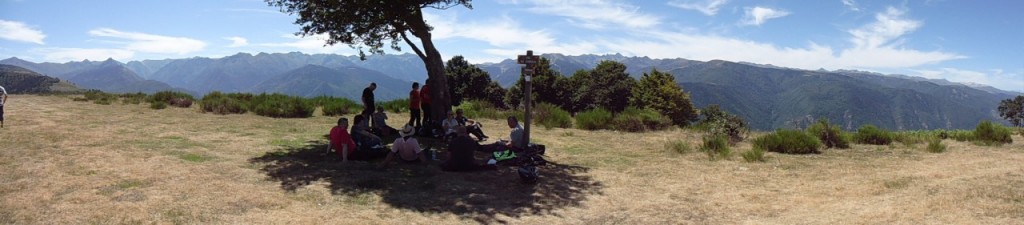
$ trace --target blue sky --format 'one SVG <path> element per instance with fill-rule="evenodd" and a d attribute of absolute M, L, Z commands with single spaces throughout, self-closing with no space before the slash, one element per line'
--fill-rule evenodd
<path fill-rule="evenodd" d="M 472 63 L 495 62 L 532 50 L 538 53 L 589 54 L 615 54 L 661 58 L 682 58 L 704 61 L 718 59 L 749 62 L 805 69 L 852 69 L 935 78 L 989 85 L 1006 90 L 1024 91 L 1024 13 L 1024 1 L 1009 0 L 975 1 L 934 0 L 918 1 L 817 0 L 813 1 L 678 0 L 656 1 L 583 0 L 579 1 L 542 0 L 473 1 L 473 10 L 458 7 L 447 10 L 426 10 L 428 22 L 434 26 L 434 40 L 444 57 L 463 55 Z M 346 45 L 324 47 L 321 37 L 298 37 L 293 35 L 300 27 L 292 23 L 296 17 L 281 13 L 260 0 L 202 0 L 160 1 L 0 0 L 0 58 L 15 57 L 37 62 L 59 62 L 113 58 L 122 61 L 150 59 L 227 56 L 241 52 L 288 52 L 356 54 Z"/>

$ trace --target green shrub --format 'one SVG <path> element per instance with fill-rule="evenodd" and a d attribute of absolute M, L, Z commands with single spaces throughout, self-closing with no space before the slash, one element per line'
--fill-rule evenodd
<path fill-rule="evenodd" d="M 765 150 L 761 148 L 756 148 L 756 147 L 747 152 L 742 153 L 742 156 L 746 162 L 763 162 L 765 161 L 764 156 Z"/>
<path fill-rule="evenodd" d="M 894 135 L 890 132 L 876 127 L 872 125 L 865 125 L 860 128 L 854 138 L 856 143 L 864 144 L 879 145 L 889 145 L 894 140 Z"/>
<path fill-rule="evenodd" d="M 157 110 L 161 109 L 165 109 L 167 106 L 167 104 L 163 102 L 161 102 L 157 101 L 159 102 L 154 102 L 150 103 L 150 108 L 153 109 L 157 109 Z"/>
<path fill-rule="evenodd" d="M 242 114 L 247 112 L 247 104 L 242 100 L 236 98 L 232 98 L 231 95 L 225 95 L 218 91 L 214 91 L 204 96 L 200 102 L 201 107 L 204 112 L 210 112 L 221 115 L 230 114 Z M 235 95 L 239 97 L 243 95 Z"/>
<path fill-rule="evenodd" d="M 145 101 L 148 97 L 148 95 L 144 93 L 140 92 L 136 92 L 138 93 L 124 93 L 119 95 L 122 99 L 122 104 L 140 104 Z"/>
<path fill-rule="evenodd" d="M 103 92 L 99 90 L 89 90 L 84 93 L 85 100 L 92 101 L 96 104 L 105 105 L 109 105 L 118 100 L 118 96 L 113 94 Z"/>
<path fill-rule="evenodd" d="M 672 121 L 656 111 L 649 109 L 637 109 L 632 107 L 628 107 L 622 112 L 615 116 L 612 120 L 611 125 L 613 129 L 622 131 L 633 132 L 642 132 L 654 130 L 662 130 L 672 126 Z"/>
<path fill-rule="evenodd" d="M 818 154 L 821 143 L 818 138 L 816 138 L 810 134 L 797 130 L 793 130 L 779 129 L 772 133 L 754 139 L 753 144 L 754 148 L 760 148 L 768 151 L 789 154 Z"/>
<path fill-rule="evenodd" d="M 963 130 L 954 130 L 950 131 L 944 131 L 945 137 L 946 135 L 948 139 L 952 139 L 961 142 L 965 142 L 970 141 L 975 139 L 974 136 L 975 136 L 973 131 Z M 940 137 L 943 134 L 943 133 L 940 133 Z"/>
<path fill-rule="evenodd" d="M 151 103 L 159 102 L 163 102 L 169 105 L 177 107 L 186 108 L 190 107 L 195 99 L 194 97 L 189 94 L 181 92 L 169 91 L 163 91 L 155 93 L 147 99 Z"/>
<path fill-rule="evenodd" d="M 588 130 L 592 130 L 607 129 L 611 128 L 611 121 L 613 117 L 612 113 L 608 111 L 603 109 L 598 108 L 578 113 L 575 118 L 577 128 Z"/>
<path fill-rule="evenodd" d="M 81 102 L 88 101 L 90 100 L 84 97 L 75 97 L 72 100 L 77 102 Z"/>
<path fill-rule="evenodd" d="M 301 98 L 279 94 L 268 94 L 264 93 L 254 97 L 250 105 L 252 111 L 258 115 L 277 118 L 303 118 L 310 117 L 315 109 L 312 104 Z"/>
<path fill-rule="evenodd" d="M 312 106 L 317 107 L 322 107 L 322 111 L 324 116 L 338 116 L 348 114 L 353 112 L 353 109 L 361 108 L 361 106 L 350 99 L 337 97 L 327 96 L 319 96 L 307 100 Z"/>
<path fill-rule="evenodd" d="M 976 140 L 986 145 L 1000 145 L 1010 143 L 1012 143 L 1011 131 L 1010 128 L 994 123 L 990 121 L 982 121 L 976 128 L 974 132 L 974 136 Z"/>
<path fill-rule="evenodd" d="M 382 107 L 387 111 L 394 113 L 409 112 L 409 106 L 410 104 L 408 99 L 397 99 L 384 102 L 379 102 L 375 103 L 377 106 Z M 376 109 L 373 110 L 376 111 Z"/>
<path fill-rule="evenodd" d="M 901 132 L 893 133 L 894 141 L 902 143 L 908 146 L 911 146 L 922 143 L 939 137 L 932 132 L 924 131 L 905 131 Z"/>
<path fill-rule="evenodd" d="M 850 148 L 850 140 L 846 139 L 839 127 L 829 123 L 827 120 L 822 119 L 808 127 L 806 130 L 806 132 L 818 138 L 821 142 L 827 148 L 836 148 L 845 149 Z"/>
<path fill-rule="evenodd" d="M 501 110 L 498 108 L 493 106 L 490 102 L 477 100 L 463 101 L 458 107 L 459 108 L 464 110 L 464 115 L 469 118 L 486 118 L 498 120 L 505 120 L 510 115 L 518 115 L 508 111 Z M 516 117 L 521 120 L 524 119 L 520 115 Z"/>
<path fill-rule="evenodd" d="M 941 153 L 945 151 L 947 147 L 946 146 L 946 145 L 941 143 L 941 139 L 936 138 L 934 139 L 930 139 L 927 146 L 926 150 L 929 152 L 934 153 Z"/>
<path fill-rule="evenodd" d="M 665 144 L 666 148 L 672 151 L 676 152 L 680 154 L 684 154 L 688 153 L 692 150 L 691 146 L 684 141 L 680 140 L 676 140 L 674 141 L 670 141 Z"/>
<path fill-rule="evenodd" d="M 572 127 L 572 118 L 568 112 L 550 103 L 542 102 L 533 109 L 534 115 L 533 122 L 547 128 L 557 127 L 560 128 L 568 128 Z"/>
<path fill-rule="evenodd" d="M 703 143 L 701 147 L 701 151 L 705 152 L 711 160 L 722 159 L 726 159 L 730 157 L 732 153 L 728 141 L 728 137 L 721 135 L 713 135 L 709 136 L 703 136 Z"/>
<path fill-rule="evenodd" d="M 703 119 L 698 125 L 698 129 L 702 129 L 713 135 L 726 135 L 729 139 L 729 143 L 737 143 L 743 140 L 743 136 L 748 130 L 746 122 L 740 117 L 723 111 L 716 105 L 710 105 L 701 110 L 700 114 Z"/>
<path fill-rule="evenodd" d="M 113 98 L 101 98 L 94 101 L 95 104 L 106 105 L 110 105 L 114 101 Z"/>

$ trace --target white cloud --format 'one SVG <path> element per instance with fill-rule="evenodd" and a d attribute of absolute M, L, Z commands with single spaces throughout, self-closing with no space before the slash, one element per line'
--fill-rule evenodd
<path fill-rule="evenodd" d="M 233 47 L 231 48 L 238 47 L 246 46 L 249 44 L 248 43 L 247 39 L 240 37 L 236 37 L 230 37 L 224 38 L 224 39 L 232 41 L 232 43 L 226 47 Z"/>
<path fill-rule="evenodd" d="M 759 7 L 749 8 L 746 9 L 744 18 L 741 23 L 745 25 L 752 25 L 759 26 L 765 22 L 770 19 L 778 18 L 786 16 L 790 14 L 789 12 L 782 10 L 768 8 L 757 6 Z"/>
<path fill-rule="evenodd" d="M 0 20 L 0 39 L 5 39 L 15 41 L 34 43 L 42 45 L 44 44 L 44 38 L 47 36 L 40 31 L 32 28 L 21 22 L 14 21 Z"/>
<path fill-rule="evenodd" d="M 257 44 L 261 46 L 297 49 L 300 51 L 307 53 L 322 53 L 327 54 L 331 53 L 335 54 L 352 55 L 358 52 L 345 44 L 325 45 L 328 38 L 327 34 L 320 34 L 302 37 L 289 34 L 285 34 L 280 37 L 290 40 L 286 42 L 269 43 Z"/>
<path fill-rule="evenodd" d="M 843 4 L 844 5 L 848 8 L 853 11 L 860 11 L 860 9 L 855 1 L 856 0 L 841 0 Z"/>
<path fill-rule="evenodd" d="M 668 5 L 679 8 L 684 9 L 691 10 L 695 10 L 700 12 L 706 15 L 711 16 L 715 15 L 721 7 L 729 1 L 727 0 L 700 0 L 696 1 L 690 0 L 676 0 L 668 3 Z"/>
<path fill-rule="evenodd" d="M 129 60 L 134 56 L 134 52 L 132 51 L 121 49 L 96 49 L 74 48 L 40 48 L 32 50 L 33 53 L 41 55 L 45 61 L 54 62 L 80 61 L 86 59 L 96 61 L 101 61 L 110 58 L 121 61 L 125 61 Z"/>
<path fill-rule="evenodd" d="M 89 35 L 101 37 L 108 37 L 127 40 L 123 49 L 134 51 L 154 53 L 173 53 L 181 55 L 202 50 L 206 45 L 203 41 L 181 37 L 174 37 L 132 32 L 125 32 L 107 28 L 102 28 L 89 31 Z"/>
<path fill-rule="evenodd" d="M 602 29 L 610 25 L 614 25 L 625 26 L 631 28 L 645 28 L 654 26 L 659 24 L 661 19 L 659 17 L 639 12 L 639 7 L 632 5 L 605 0 L 590 0 L 582 1 L 560 0 L 535 0 L 532 7 L 527 10 L 535 13 L 560 16 L 569 18 L 572 23 L 591 29 Z"/>
<path fill-rule="evenodd" d="M 434 28 L 431 35 L 435 41 L 440 40 L 460 38 L 484 42 L 493 47 L 484 49 L 481 51 L 495 57 L 486 57 L 474 56 L 474 58 L 485 60 L 473 62 L 494 62 L 523 53 L 527 50 L 533 50 L 537 52 L 554 52 L 566 54 L 589 54 L 599 51 L 598 46 L 592 42 L 584 41 L 577 41 L 572 44 L 564 40 L 558 40 L 547 30 L 531 30 L 523 28 L 518 22 L 511 18 L 505 17 L 490 21 L 459 21 L 453 16 L 446 17 L 427 13 L 425 17 Z"/>
<path fill-rule="evenodd" d="M 875 15 L 876 21 L 860 28 L 848 31 L 852 36 L 851 40 L 857 48 L 876 48 L 887 45 L 902 36 L 915 30 L 921 26 L 921 22 L 909 19 L 903 18 L 905 11 L 892 7 L 888 7 L 885 12 L 881 12 Z"/>

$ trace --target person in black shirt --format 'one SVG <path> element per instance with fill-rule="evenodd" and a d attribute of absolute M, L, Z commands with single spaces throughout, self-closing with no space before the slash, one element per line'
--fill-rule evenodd
<path fill-rule="evenodd" d="M 482 124 L 473 120 L 469 119 L 465 117 L 463 109 L 456 109 L 456 119 L 459 124 L 466 127 L 467 133 L 474 135 L 481 141 L 486 141 L 489 137 L 483 133 L 482 128 Z"/>
<path fill-rule="evenodd" d="M 463 172 L 485 170 L 492 170 L 497 169 L 495 165 L 484 164 L 484 165 L 477 164 L 473 154 L 481 147 L 478 143 L 468 136 L 464 126 L 456 126 L 456 135 L 448 145 L 447 160 L 441 166 L 444 171 Z"/>
<path fill-rule="evenodd" d="M 375 106 L 375 102 L 374 95 L 373 91 L 375 90 L 377 86 L 375 83 L 371 83 L 368 87 L 364 89 L 362 95 L 361 99 L 364 106 L 364 109 L 362 113 L 365 117 L 370 118 L 374 112 Z"/>

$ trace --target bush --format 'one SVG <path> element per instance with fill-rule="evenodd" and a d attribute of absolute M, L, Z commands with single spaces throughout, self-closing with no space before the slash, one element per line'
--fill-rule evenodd
<path fill-rule="evenodd" d="M 1010 128 L 997 124 L 990 121 L 982 121 L 976 128 L 974 132 L 975 140 L 980 142 L 986 145 L 1000 145 L 1010 143 L 1012 143 L 1011 131 Z"/>
<path fill-rule="evenodd" d="M 941 143 L 941 139 L 936 138 L 934 139 L 929 140 L 928 145 L 926 149 L 928 152 L 935 153 L 941 153 L 945 151 L 946 149 L 946 145 Z"/>
<path fill-rule="evenodd" d="M 338 116 L 348 114 L 354 111 L 352 109 L 361 108 L 361 106 L 353 101 L 349 99 L 329 96 L 319 96 L 306 101 L 314 107 L 322 107 L 322 112 L 324 116 Z"/>
<path fill-rule="evenodd" d="M 638 109 L 631 107 L 627 108 L 612 119 L 611 124 L 612 128 L 616 130 L 631 132 L 643 132 L 653 130 L 662 130 L 672 126 L 672 121 L 656 111 L 649 109 Z"/>
<path fill-rule="evenodd" d="M 754 148 L 760 148 L 768 151 L 789 154 L 818 154 L 821 143 L 817 138 L 807 133 L 797 130 L 793 130 L 779 129 L 772 133 L 754 139 L 753 144 Z"/>
<path fill-rule="evenodd" d="M 195 99 L 194 97 L 189 94 L 181 92 L 169 91 L 162 91 L 153 94 L 148 100 L 151 103 L 159 102 L 163 102 L 169 105 L 177 107 L 186 108 L 190 107 Z"/>
<path fill-rule="evenodd" d="M 144 93 L 139 92 L 137 93 L 129 93 L 119 94 L 122 99 L 122 104 L 140 104 L 148 98 L 148 95 Z"/>
<path fill-rule="evenodd" d="M 856 143 L 864 144 L 879 145 L 888 145 L 892 143 L 894 136 L 891 132 L 878 128 L 872 125 L 865 125 L 860 128 L 854 138 Z"/>
<path fill-rule="evenodd" d="M 542 102 L 533 109 L 534 115 L 533 122 L 541 125 L 546 128 L 558 127 L 559 128 L 568 128 L 572 127 L 572 118 L 568 112 L 550 103 Z"/>
<path fill-rule="evenodd" d="M 850 148 L 850 140 L 845 138 L 846 137 L 843 133 L 839 128 L 839 127 L 831 124 L 826 120 L 822 119 L 808 127 L 806 130 L 806 132 L 818 138 L 821 142 L 827 148 L 836 148 L 845 149 Z"/>
<path fill-rule="evenodd" d="M 709 136 L 703 136 L 703 143 L 701 147 L 701 151 L 705 152 L 711 160 L 722 159 L 726 159 L 730 157 L 732 153 L 728 143 L 728 137 L 721 135 L 713 135 Z"/>
<path fill-rule="evenodd" d="M 314 110 L 314 106 L 305 100 L 299 97 L 288 96 L 281 94 L 268 94 L 264 93 L 254 97 L 250 105 L 252 111 L 258 115 L 277 118 L 304 118 L 312 116 Z"/>
<path fill-rule="evenodd" d="M 754 148 L 749 151 L 742 153 L 742 156 L 746 162 L 763 162 L 765 161 L 764 156 L 765 150 L 760 148 Z"/>
<path fill-rule="evenodd" d="M 99 90 L 89 90 L 84 93 L 85 100 L 92 101 L 96 104 L 105 105 L 109 105 L 118 100 L 118 96 L 113 94 L 106 93 Z"/>
<path fill-rule="evenodd" d="M 157 109 L 157 110 L 161 109 L 165 109 L 167 106 L 167 104 L 163 102 L 161 102 L 157 101 L 159 102 L 154 102 L 150 103 L 150 108 L 153 109 Z"/>
<path fill-rule="evenodd" d="M 577 128 L 586 130 L 590 130 L 609 129 L 611 126 L 611 121 L 613 117 L 612 113 L 606 110 L 599 108 L 590 110 L 578 113 L 575 118 Z"/>
<path fill-rule="evenodd" d="M 225 95 L 218 91 L 214 91 L 203 97 L 200 103 L 203 112 L 210 112 L 221 115 L 230 114 L 242 114 L 247 112 L 247 107 L 245 102 L 237 98 L 232 98 L 231 95 Z M 234 95 L 237 97 L 242 97 L 242 95 Z"/>
<path fill-rule="evenodd" d="M 713 135 L 726 135 L 729 139 L 730 143 L 737 143 L 743 140 L 743 135 L 748 131 L 746 122 L 738 116 L 723 111 L 716 105 L 710 105 L 704 108 L 700 113 L 703 119 L 698 127 Z"/>
<path fill-rule="evenodd" d="M 668 142 L 665 144 L 666 148 L 672 151 L 676 152 L 680 154 L 684 154 L 689 153 L 692 149 L 689 144 L 688 145 L 685 141 L 679 140 L 675 140 L 677 141 L 672 141 Z"/>
<path fill-rule="evenodd" d="M 394 113 L 409 112 L 409 106 L 410 104 L 408 99 L 397 99 L 389 101 L 375 103 L 376 106 L 382 107 L 387 111 Z M 373 110 L 376 111 L 376 109 Z"/>
<path fill-rule="evenodd" d="M 495 107 L 490 103 L 486 101 L 475 100 L 465 101 L 457 107 L 464 110 L 464 115 L 469 118 L 486 118 L 498 120 L 505 120 L 510 115 L 514 115 L 516 114 L 508 111 L 501 110 Z M 521 115 L 516 117 L 522 119 Z"/>

